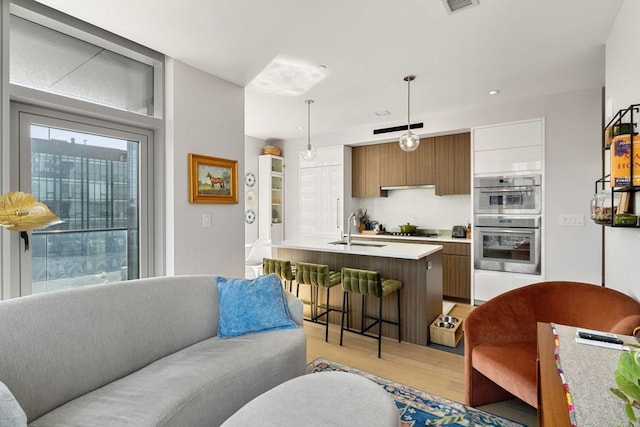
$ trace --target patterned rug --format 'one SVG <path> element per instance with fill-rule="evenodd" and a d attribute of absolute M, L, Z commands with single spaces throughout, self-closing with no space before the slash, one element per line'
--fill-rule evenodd
<path fill-rule="evenodd" d="M 345 365 L 320 357 L 312 361 L 307 367 L 307 372 L 312 373 L 326 371 L 341 371 L 355 373 L 371 380 L 383 387 L 393 398 L 400 414 L 403 427 L 432 426 L 463 427 L 526 427 L 519 423 L 508 420 L 445 398 L 440 397 Z"/>

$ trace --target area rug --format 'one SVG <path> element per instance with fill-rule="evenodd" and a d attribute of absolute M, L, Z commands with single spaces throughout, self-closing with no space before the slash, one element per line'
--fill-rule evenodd
<path fill-rule="evenodd" d="M 401 417 L 402 427 L 433 426 L 460 427 L 527 427 L 519 423 L 505 419 L 451 400 L 446 399 L 372 374 L 343 364 L 320 357 L 318 357 L 307 366 L 307 373 L 313 373 L 327 371 L 339 371 L 355 373 L 371 380 L 383 387 L 393 398 Z"/>

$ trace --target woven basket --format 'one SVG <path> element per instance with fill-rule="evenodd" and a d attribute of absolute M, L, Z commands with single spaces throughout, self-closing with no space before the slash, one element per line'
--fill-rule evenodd
<path fill-rule="evenodd" d="M 262 150 L 263 154 L 268 155 L 280 156 L 281 154 L 281 150 L 279 147 L 271 146 L 264 146 Z"/>

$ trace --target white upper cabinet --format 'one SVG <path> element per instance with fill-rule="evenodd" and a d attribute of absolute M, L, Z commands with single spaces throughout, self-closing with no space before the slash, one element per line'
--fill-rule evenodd
<path fill-rule="evenodd" d="M 519 172 L 534 171 L 542 171 L 544 133 L 544 123 L 542 119 L 535 119 L 526 121 L 508 123 L 476 128 L 472 129 L 472 139 L 474 155 L 473 170 L 475 175 L 490 175 Z"/>

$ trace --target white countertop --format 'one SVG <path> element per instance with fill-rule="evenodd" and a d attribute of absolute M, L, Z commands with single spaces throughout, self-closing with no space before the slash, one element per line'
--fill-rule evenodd
<path fill-rule="evenodd" d="M 389 239 L 397 240 L 405 240 L 414 242 L 418 241 L 441 242 L 470 244 L 472 239 L 462 238 L 454 238 L 449 235 L 443 235 L 430 237 L 422 235 L 407 236 L 384 234 L 370 234 L 352 233 L 352 237 L 363 238 L 369 238 L 378 240 L 391 240 Z"/>
<path fill-rule="evenodd" d="M 442 246 L 438 245 L 415 243 L 379 242 L 375 242 L 353 241 L 351 246 L 330 244 L 331 240 L 323 240 L 315 239 L 301 240 L 286 240 L 279 243 L 273 243 L 272 247 L 276 248 L 306 250 L 312 251 L 338 253 L 369 256 L 385 257 L 416 260 L 421 259 L 442 250 Z M 373 244 L 377 246 L 362 246 L 362 244 Z"/>

